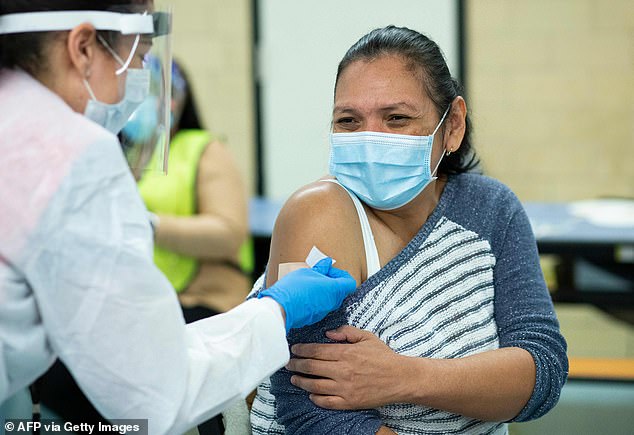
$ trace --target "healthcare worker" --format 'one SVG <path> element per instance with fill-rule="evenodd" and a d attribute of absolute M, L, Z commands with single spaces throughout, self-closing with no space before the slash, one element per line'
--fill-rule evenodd
<path fill-rule="evenodd" d="M 288 362 L 287 330 L 315 322 L 337 307 L 356 284 L 347 273 L 332 267 L 329 258 L 285 277 L 261 295 L 224 314 L 185 326 L 174 290 L 152 262 L 152 230 L 116 134 L 147 93 L 149 80 L 141 64 L 144 54 L 169 27 L 164 14 L 151 13 L 151 3 L 107 0 L 4 0 L 0 2 L 0 403 L 30 385 L 59 355 L 96 408 L 108 419 L 149 419 L 149 434 L 177 434 L 216 414 L 240 396 L 245 396 L 263 379 Z"/>

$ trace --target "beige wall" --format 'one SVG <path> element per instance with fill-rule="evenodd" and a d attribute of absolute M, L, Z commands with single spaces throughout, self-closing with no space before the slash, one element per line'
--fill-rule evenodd
<path fill-rule="evenodd" d="M 468 103 L 475 127 L 474 139 L 487 173 L 505 182 L 524 200 L 573 200 L 607 195 L 634 196 L 634 4 L 630 0 L 468 0 L 467 8 Z M 172 4 L 175 12 L 174 33 L 174 53 L 190 72 L 204 121 L 210 130 L 225 137 L 251 192 L 255 182 L 254 105 L 252 89 L 251 0 L 189 0 Z"/>
<path fill-rule="evenodd" d="M 252 68 L 252 39 L 251 0 L 188 0 L 168 3 L 173 6 L 174 15 L 173 44 L 174 57 L 182 63 L 189 74 L 203 121 L 208 130 L 224 138 L 234 156 L 250 192 L 255 191 L 254 134 L 254 110 Z M 160 5 L 168 4 L 164 1 L 156 1 Z"/>
<path fill-rule="evenodd" d="M 629 0 L 471 0 L 467 2 L 468 24 L 468 87 L 470 107 L 475 126 L 475 142 L 483 160 L 487 173 L 507 183 L 522 200 L 573 200 L 608 195 L 634 196 L 634 3 Z"/>

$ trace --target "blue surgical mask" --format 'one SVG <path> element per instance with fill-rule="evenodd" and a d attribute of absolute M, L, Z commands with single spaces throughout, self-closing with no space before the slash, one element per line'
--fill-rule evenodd
<path fill-rule="evenodd" d="M 434 137 L 449 111 L 449 107 L 430 136 L 416 136 L 365 131 L 352 133 L 331 133 L 330 171 L 344 187 L 356 194 L 363 202 L 376 209 L 383 210 L 391 210 L 402 207 L 418 196 L 431 181 L 436 179 L 435 174 L 442 157 L 434 169 L 430 168 Z"/>
<path fill-rule="evenodd" d="M 84 111 L 85 116 L 115 134 L 119 133 L 126 123 L 132 114 L 146 98 L 149 94 L 151 74 L 149 70 L 145 69 L 128 68 L 131 59 L 131 55 L 125 63 L 110 47 L 104 39 L 98 36 L 98 39 L 122 67 L 115 72 L 118 75 L 126 72 L 124 97 L 118 103 L 110 104 L 104 103 L 97 100 L 95 95 L 86 79 L 83 82 L 91 97 Z M 131 54 L 135 51 L 140 37 L 137 35 Z"/>
<path fill-rule="evenodd" d="M 127 70 L 125 86 L 125 93 L 123 99 L 117 103 L 113 104 L 104 103 L 97 100 L 88 82 L 84 79 L 84 83 L 91 97 L 87 104 L 84 113 L 85 116 L 115 134 L 121 130 L 132 114 L 146 98 L 149 92 L 150 78 L 150 71 L 143 69 L 135 69 L 131 68 Z"/>

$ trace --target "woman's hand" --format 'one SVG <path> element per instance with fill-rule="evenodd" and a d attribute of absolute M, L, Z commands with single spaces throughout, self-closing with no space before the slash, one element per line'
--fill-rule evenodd
<path fill-rule="evenodd" d="M 298 358 L 291 359 L 287 366 L 289 370 L 301 373 L 290 379 L 293 384 L 311 393 L 310 398 L 317 405 L 324 408 L 344 410 L 373 408 L 395 403 L 411 403 L 451 412 L 486 421 L 504 421 L 514 418 L 523 408 L 531 396 L 535 383 L 535 364 L 530 353 L 523 349 L 512 347 L 488 351 L 461 358 L 441 359 L 410 357 L 397 354 L 372 333 L 349 326 L 345 326 L 333 331 L 326 332 L 327 336 L 336 341 L 345 341 L 349 343 L 317 344 L 299 344 L 292 347 L 292 351 Z M 323 378 L 317 379 L 305 377 L 302 373 Z"/>
<path fill-rule="evenodd" d="M 345 326 L 326 333 L 329 338 L 342 343 L 330 344 L 297 344 L 292 347 L 292 351 L 298 358 L 291 359 L 287 366 L 289 370 L 300 373 L 292 377 L 291 381 L 294 385 L 311 393 L 310 398 L 316 405 L 324 408 L 344 410 L 374 408 L 399 401 L 402 396 L 408 377 L 403 364 L 404 358 L 393 351 L 382 341 L 372 333 L 350 326 Z M 316 376 L 322 379 L 305 377 L 300 374 Z"/>

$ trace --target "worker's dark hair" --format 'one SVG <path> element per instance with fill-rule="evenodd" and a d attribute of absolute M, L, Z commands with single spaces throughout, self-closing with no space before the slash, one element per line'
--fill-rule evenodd
<path fill-rule="evenodd" d="M 47 59 L 45 51 L 46 42 L 60 32 L 33 32 L 31 33 L 20 33 L 0 35 L 0 69 L 9 68 L 20 68 L 34 75 L 47 66 Z M 140 6 L 147 4 L 147 0 L 0 0 L 0 16 L 8 14 L 28 12 L 49 11 L 83 10 L 110 11 L 129 13 L 138 11 Z M 115 43 L 118 32 L 104 31 L 99 31 L 100 35 L 109 42 Z"/>
<path fill-rule="evenodd" d="M 416 31 L 403 27 L 396 27 L 392 25 L 382 28 L 376 29 L 365 35 L 348 50 L 339 64 L 335 84 L 335 95 L 340 74 L 351 64 L 360 60 L 370 61 L 386 55 L 394 55 L 402 57 L 413 71 L 419 73 L 425 90 L 430 97 L 440 118 L 455 98 L 462 95 L 463 91 L 460 85 L 451 75 L 443 54 L 437 44 L 426 36 Z M 465 134 L 460 147 L 457 151 L 443 158 L 438 170 L 439 174 L 454 174 L 466 172 L 477 168 L 479 161 L 474 151 L 470 140 L 471 122 L 467 114 Z"/>

